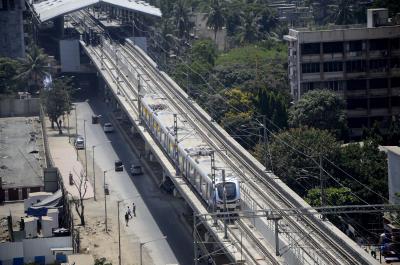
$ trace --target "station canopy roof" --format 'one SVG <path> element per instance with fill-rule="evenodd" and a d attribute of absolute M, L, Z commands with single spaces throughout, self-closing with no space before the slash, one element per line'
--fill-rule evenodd
<path fill-rule="evenodd" d="M 135 12 L 139 12 L 150 15 L 160 17 L 162 16 L 160 9 L 155 7 L 144 1 L 134 0 L 46 0 L 32 5 L 40 21 L 43 22 L 47 21 L 59 16 L 68 14 L 93 5 L 100 3 L 104 3 Z"/>

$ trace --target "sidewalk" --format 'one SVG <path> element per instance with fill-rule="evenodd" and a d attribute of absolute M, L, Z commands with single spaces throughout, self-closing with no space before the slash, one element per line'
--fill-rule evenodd
<path fill-rule="evenodd" d="M 54 163 L 54 166 L 58 168 L 63 180 L 64 185 L 68 193 L 72 195 L 75 198 L 79 198 L 79 188 L 84 195 L 84 199 L 94 198 L 93 188 L 90 182 L 85 179 L 84 169 L 81 162 L 77 158 L 77 154 L 75 149 L 73 145 L 73 139 L 71 136 L 70 143 L 68 141 L 68 137 L 67 128 L 63 127 L 63 133 L 64 134 L 60 135 L 56 126 L 53 130 L 51 127 L 51 123 L 47 117 L 46 120 L 46 126 L 48 138 L 50 152 L 52 159 Z M 69 180 L 69 176 L 70 172 L 73 175 L 74 185 L 70 185 Z M 80 150 L 79 152 L 84 152 L 84 150 Z M 86 192 L 84 191 L 86 186 Z M 71 131 L 72 125 L 70 129 Z"/>

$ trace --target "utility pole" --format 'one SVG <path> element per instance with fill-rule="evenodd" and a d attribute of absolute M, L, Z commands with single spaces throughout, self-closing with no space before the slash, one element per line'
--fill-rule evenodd
<path fill-rule="evenodd" d="M 325 184 L 324 181 L 325 183 L 323 171 L 322 155 L 320 153 L 319 158 L 319 162 L 320 176 L 320 180 L 321 198 L 321 205 L 323 208 L 326 204 L 325 187 L 324 189 Z"/>
<path fill-rule="evenodd" d="M 104 194 L 104 198 L 105 220 L 105 229 L 106 233 L 108 232 L 107 221 L 107 211 L 106 196 L 106 185 L 105 181 L 106 171 L 103 171 L 103 182 L 104 188 L 103 186 Z"/>
<path fill-rule="evenodd" d="M 122 201 L 118 201 L 117 203 L 118 217 L 118 257 L 119 265 L 121 265 L 121 243 L 120 226 L 120 202 Z"/>
<path fill-rule="evenodd" d="M 197 241 L 197 232 L 196 215 L 194 211 L 193 212 L 193 231 L 194 253 L 194 265 L 198 265 L 198 259 L 197 257 L 198 255 L 197 250 L 198 252 Z"/>
<path fill-rule="evenodd" d="M 275 229 L 275 242 L 276 256 L 280 256 L 279 249 L 279 230 L 278 223 L 282 218 L 281 216 L 277 216 L 273 215 L 269 217 L 267 217 L 267 220 L 272 220 L 274 221 Z"/>
<path fill-rule="evenodd" d="M 87 149 L 86 142 L 87 144 L 86 131 L 86 120 L 82 120 L 84 121 L 84 144 L 85 150 L 84 148 L 85 154 L 85 181 L 87 181 L 87 174 L 88 170 L 87 159 Z"/>
<path fill-rule="evenodd" d="M 223 168 L 222 173 L 223 189 L 223 198 L 224 210 L 226 214 L 227 212 L 227 205 L 226 190 L 225 183 L 226 185 L 225 178 L 225 171 Z M 224 218 L 224 239 L 226 239 L 228 238 L 227 233 L 227 220 L 228 219 Z"/>
<path fill-rule="evenodd" d="M 213 197 L 213 204 L 212 202 L 213 207 L 213 211 L 215 214 L 216 210 L 216 188 L 215 181 L 216 183 L 215 165 L 215 154 L 213 150 L 212 150 L 210 154 L 211 158 L 211 166 L 212 184 L 213 193 L 212 199 Z M 214 225 L 217 225 L 217 218 L 214 218 Z"/>
<path fill-rule="evenodd" d="M 264 146 L 266 153 L 264 157 L 265 161 L 264 160 L 265 166 L 265 168 L 268 169 L 268 158 L 270 163 L 270 168 L 273 173 L 273 166 L 271 154 L 269 149 L 269 145 L 267 131 L 267 122 L 266 115 L 263 115 L 263 132 Z"/>
<path fill-rule="evenodd" d="M 179 175 L 179 164 L 178 147 L 178 126 L 177 113 L 173 114 L 174 120 L 174 132 L 175 140 L 174 151 L 175 165 L 176 175 Z"/>
<path fill-rule="evenodd" d="M 141 108 L 141 84 L 140 75 L 138 72 L 138 97 L 137 95 L 138 105 L 139 118 L 139 122 L 141 121 L 141 117 L 142 113 Z"/>
<path fill-rule="evenodd" d="M 92 162 L 93 178 L 93 187 L 94 197 L 94 201 L 96 201 L 96 185 L 95 168 L 95 147 L 97 146 L 93 145 L 92 148 Z"/>

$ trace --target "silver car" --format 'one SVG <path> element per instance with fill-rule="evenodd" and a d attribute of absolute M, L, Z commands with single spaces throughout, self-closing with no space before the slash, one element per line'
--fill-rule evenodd
<path fill-rule="evenodd" d="M 84 137 L 80 136 L 78 136 L 75 140 L 75 148 L 78 149 L 84 149 L 85 147 L 85 142 Z"/>

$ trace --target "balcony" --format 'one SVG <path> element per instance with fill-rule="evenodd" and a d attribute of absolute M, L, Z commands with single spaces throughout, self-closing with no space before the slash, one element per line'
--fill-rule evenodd
<path fill-rule="evenodd" d="M 343 79 L 343 71 L 339 71 L 337 72 L 325 72 L 323 73 L 324 77 L 324 79 L 334 79 L 336 78 Z"/>
<path fill-rule="evenodd" d="M 370 115 L 373 116 L 377 116 L 388 115 L 389 113 L 389 112 L 388 108 L 373 108 L 375 109 L 370 109 Z"/>
<path fill-rule="evenodd" d="M 336 59 L 343 59 L 343 53 L 332 53 L 328 54 L 323 54 L 323 60 L 326 61 L 330 61 Z"/>
<path fill-rule="evenodd" d="M 347 110 L 347 114 L 348 118 L 359 117 L 364 117 L 368 115 L 368 110 L 366 109 L 360 109 L 362 108 L 359 109 Z"/>
<path fill-rule="evenodd" d="M 365 54 L 363 51 L 350 51 L 352 52 L 347 52 L 346 54 L 347 58 L 354 59 L 363 58 Z"/>
<path fill-rule="evenodd" d="M 319 72 L 317 73 L 303 73 L 301 77 L 302 81 L 315 81 L 320 80 L 320 74 Z"/>
<path fill-rule="evenodd" d="M 301 62 L 319 62 L 320 60 L 320 55 L 318 54 L 312 54 L 308 55 L 302 55 L 301 58 Z"/>
<path fill-rule="evenodd" d="M 367 91 L 365 90 L 347 90 L 345 94 L 346 94 L 346 96 L 351 98 L 354 97 L 365 97 L 367 95 Z"/>
<path fill-rule="evenodd" d="M 383 58 L 388 56 L 388 51 L 386 50 L 372 50 L 374 51 L 369 51 L 369 55 L 370 59 L 377 59 L 375 58 L 383 59 Z"/>
<path fill-rule="evenodd" d="M 392 89 L 392 96 L 400 96 L 400 87 L 392 87 L 391 91 Z"/>
<path fill-rule="evenodd" d="M 347 79 L 354 79 L 366 77 L 367 73 L 365 72 L 348 72 L 346 73 Z"/>
<path fill-rule="evenodd" d="M 372 96 L 387 96 L 388 94 L 388 89 L 386 88 L 382 88 L 378 89 L 369 89 L 369 95 Z"/>

